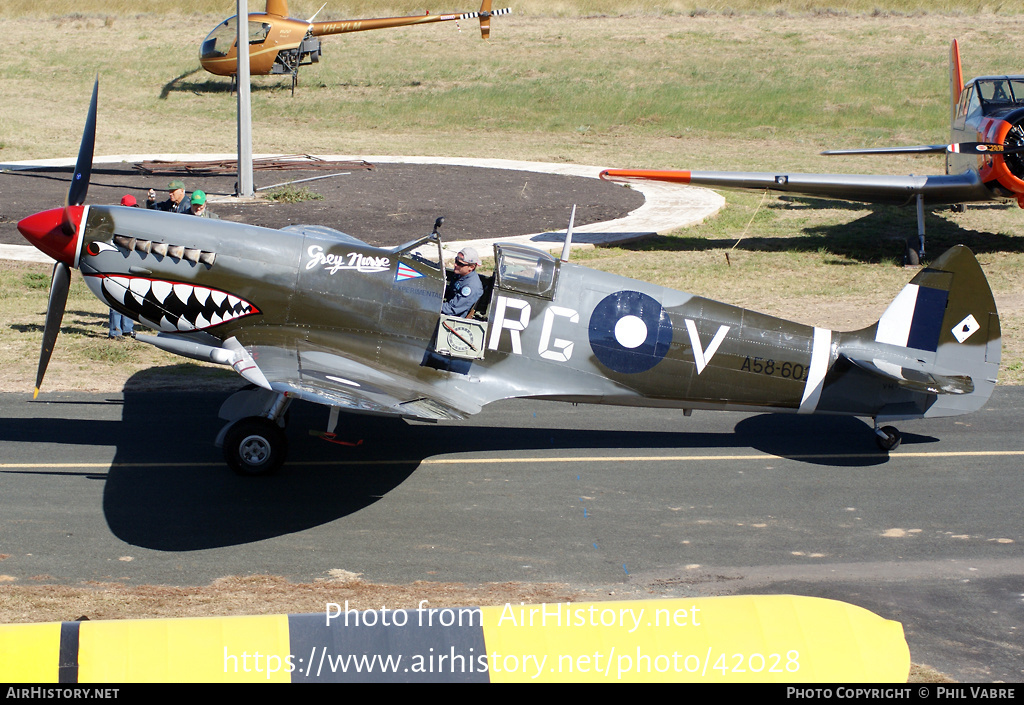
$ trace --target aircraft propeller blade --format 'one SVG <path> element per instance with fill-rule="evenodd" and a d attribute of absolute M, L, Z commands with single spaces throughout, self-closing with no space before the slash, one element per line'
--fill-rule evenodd
<path fill-rule="evenodd" d="M 75 237 L 77 226 L 70 207 L 83 205 L 87 195 L 93 161 L 97 110 L 98 80 L 97 76 L 93 89 L 87 118 L 75 167 L 75 171 L 66 196 L 61 225 L 62 232 L 69 237 Z M 53 270 L 42 343 L 33 398 L 37 398 L 61 325 L 69 292 L 71 268 L 66 262 L 57 261 Z"/>
<path fill-rule="evenodd" d="M 67 207 L 82 205 L 87 195 L 91 173 L 94 149 L 97 108 L 98 80 L 97 76 L 94 86 L 90 103 L 89 111 L 81 142 L 74 173 L 65 201 L 65 214 L 63 225 L 64 233 L 70 236 L 75 232 Z"/>
<path fill-rule="evenodd" d="M 828 150 L 821 153 L 823 155 L 852 155 L 893 154 L 959 153 L 968 154 L 1010 154 L 1024 152 L 1024 144 L 1014 145 L 1003 145 L 990 143 L 968 142 L 962 143 L 876 148 L 866 148 L 839 150 Z"/>
<path fill-rule="evenodd" d="M 62 262 L 57 262 L 54 267 L 49 296 L 42 344 L 38 366 L 35 388 L 33 398 L 37 397 L 59 332 L 67 301 L 70 284 L 70 267 Z"/>

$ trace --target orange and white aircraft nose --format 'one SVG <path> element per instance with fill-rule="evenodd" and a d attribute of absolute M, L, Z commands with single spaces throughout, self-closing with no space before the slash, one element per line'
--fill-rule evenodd
<path fill-rule="evenodd" d="M 33 246 L 54 259 L 74 268 L 80 234 L 79 230 L 85 206 L 69 206 L 40 212 L 22 219 L 17 226 L 18 230 Z"/>

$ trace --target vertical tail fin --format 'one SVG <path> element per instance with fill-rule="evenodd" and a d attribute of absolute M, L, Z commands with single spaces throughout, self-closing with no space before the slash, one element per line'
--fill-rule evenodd
<path fill-rule="evenodd" d="M 1001 335 L 998 315 L 991 290 L 979 264 L 967 246 L 958 246 L 949 250 L 916 276 L 891 303 L 875 326 L 864 333 L 874 332 L 874 342 L 883 346 L 849 352 L 847 356 L 855 365 L 895 382 L 903 389 L 937 395 L 924 416 L 952 415 L 977 410 L 987 401 L 995 385 L 1001 353 Z"/>

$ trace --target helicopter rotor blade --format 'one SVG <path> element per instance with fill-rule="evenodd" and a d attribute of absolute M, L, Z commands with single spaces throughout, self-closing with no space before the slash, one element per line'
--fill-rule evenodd
<path fill-rule="evenodd" d="M 70 285 L 70 266 L 58 261 L 54 266 L 48 302 L 42 343 L 33 398 L 37 397 L 51 357 L 60 328 L 66 306 Z"/>

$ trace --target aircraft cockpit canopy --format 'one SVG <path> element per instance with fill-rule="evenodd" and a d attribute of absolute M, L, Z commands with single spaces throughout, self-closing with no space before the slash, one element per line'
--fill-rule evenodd
<path fill-rule="evenodd" d="M 992 115 L 998 112 L 1004 113 L 1008 110 L 1024 107 L 1024 77 L 1004 77 L 985 77 L 976 79 L 969 84 L 961 95 L 957 111 L 957 115 L 971 117 L 977 114 L 986 115 Z"/>
<path fill-rule="evenodd" d="M 233 47 L 237 38 L 236 17 L 232 16 L 221 23 L 212 31 L 202 43 L 200 54 L 202 59 L 225 57 Z M 261 45 L 266 39 L 272 27 L 269 23 L 251 20 L 248 23 L 249 45 Z"/>
<path fill-rule="evenodd" d="M 496 282 L 500 288 L 528 294 L 549 300 L 553 298 L 559 269 L 559 261 L 549 253 L 526 247 L 508 244 L 496 245 L 496 264 L 495 268 Z"/>
<path fill-rule="evenodd" d="M 998 107 L 1007 107 L 1015 105 L 1024 105 L 1024 78 L 1013 79 L 1009 78 L 1002 78 L 998 79 L 983 79 L 976 82 L 981 99 L 985 106 Z"/>

